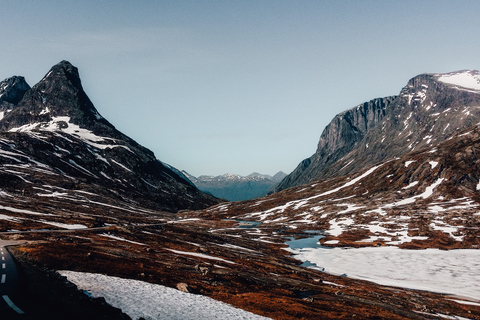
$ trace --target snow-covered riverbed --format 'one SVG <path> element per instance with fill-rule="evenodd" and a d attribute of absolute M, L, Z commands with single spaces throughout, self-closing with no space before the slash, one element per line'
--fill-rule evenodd
<path fill-rule="evenodd" d="M 307 263 L 309 267 L 321 270 L 331 274 L 344 275 L 353 278 L 367 280 L 381 284 L 462 296 L 480 300 L 480 250 L 467 249 L 455 250 L 440 250 L 436 249 L 416 250 L 404 250 L 397 247 L 339 248 L 326 248 L 317 246 L 299 248 L 292 245 L 288 250 L 293 253 L 296 258 Z"/>

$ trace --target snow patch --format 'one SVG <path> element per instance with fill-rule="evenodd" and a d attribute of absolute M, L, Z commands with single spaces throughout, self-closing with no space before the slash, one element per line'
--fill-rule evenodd
<path fill-rule="evenodd" d="M 405 167 L 407 167 L 407 169 L 409 165 L 417 161 L 413 160 L 409 160 L 411 161 L 406 161 L 405 163 Z"/>
<path fill-rule="evenodd" d="M 435 249 L 417 250 L 406 250 L 395 247 L 369 247 L 367 248 L 313 248 L 289 249 L 297 259 L 315 264 L 312 268 L 323 270 L 328 273 L 340 275 L 345 273 L 348 277 L 372 281 L 384 285 L 403 287 L 464 296 L 480 300 L 480 275 L 478 271 L 480 267 L 480 250 L 468 249 L 444 250 Z"/>
<path fill-rule="evenodd" d="M 184 320 L 209 319 L 223 319 L 244 320 L 269 319 L 232 306 L 205 296 L 193 294 L 185 293 L 175 289 L 142 281 L 126 279 L 98 274 L 67 271 L 59 271 L 59 273 L 77 286 L 80 290 L 84 290 L 90 295 L 94 297 L 104 297 L 107 303 L 115 307 L 119 308 L 133 319 L 143 318 L 147 320 L 161 319 Z"/>
<path fill-rule="evenodd" d="M 433 194 L 433 190 L 445 180 L 445 178 L 441 178 L 436 181 L 430 186 L 426 188 L 425 192 L 419 195 L 404 199 L 400 201 L 396 202 L 392 204 L 388 204 L 384 205 L 384 208 L 390 208 L 402 205 L 405 205 L 410 204 L 415 202 L 417 198 L 421 198 L 425 199 L 429 197 Z"/>
<path fill-rule="evenodd" d="M 462 72 L 452 73 L 446 74 L 439 76 L 437 80 L 442 82 L 448 84 L 476 91 L 480 91 L 480 73 L 472 71 L 460 71 Z"/>
<path fill-rule="evenodd" d="M 41 220 L 40 222 L 44 224 L 46 224 L 62 228 L 70 230 L 87 229 L 88 227 L 84 225 L 80 224 L 69 224 L 57 222 L 53 222 Z"/>
<path fill-rule="evenodd" d="M 221 261 L 232 264 L 237 264 L 237 263 L 224 259 L 212 256 L 205 254 L 193 252 L 189 252 L 176 250 L 172 249 L 166 249 L 177 254 L 194 256 L 196 257 L 208 259 L 213 260 Z"/>

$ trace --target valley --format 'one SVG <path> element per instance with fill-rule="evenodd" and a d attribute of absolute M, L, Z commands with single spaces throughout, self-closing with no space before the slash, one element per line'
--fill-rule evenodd
<path fill-rule="evenodd" d="M 480 110 L 480 78 L 478 71 L 420 75 L 410 80 L 399 96 L 373 100 L 338 115 L 322 134 L 317 152 L 283 180 L 274 193 L 247 200 L 228 202 L 199 190 L 185 173 L 159 161 L 152 152 L 120 132 L 100 115 L 82 88 L 78 70 L 66 60 L 53 67 L 39 83 L 31 88 L 20 78 L 13 78 L 0 85 L 0 237 L 14 246 L 7 246 L 18 268 L 20 297 L 11 298 L 24 313 L 8 310 L 12 319 L 28 319 L 43 316 L 53 319 L 120 319 L 202 318 L 212 311 L 219 317 L 257 319 L 264 317 L 275 319 L 480 319 L 480 294 L 477 290 L 480 241 L 480 127 L 477 120 Z M 178 299 L 191 306 L 188 315 L 170 302 L 159 307 L 155 295 L 174 295 L 169 290 L 182 292 Z M 120 298 L 124 286 L 123 296 L 135 296 L 137 302 L 129 302 Z"/>

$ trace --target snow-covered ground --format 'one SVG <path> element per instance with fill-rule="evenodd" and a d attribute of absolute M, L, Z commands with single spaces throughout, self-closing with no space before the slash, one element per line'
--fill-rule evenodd
<path fill-rule="evenodd" d="M 59 271 L 59 273 L 75 284 L 81 290 L 86 290 L 90 296 L 97 297 L 104 297 L 107 303 L 115 307 L 119 308 L 133 319 L 138 319 L 142 317 L 147 320 L 168 319 L 174 320 L 215 319 L 237 319 L 246 320 L 269 319 L 243 310 L 205 296 L 185 293 L 172 288 L 140 281 L 108 276 L 100 274 L 85 273 L 69 271 Z"/>
<path fill-rule="evenodd" d="M 467 249 L 449 250 L 428 249 L 424 250 L 405 250 L 393 246 L 389 247 L 346 248 L 290 248 L 289 250 L 299 260 L 312 263 L 311 268 L 323 270 L 328 273 L 340 275 L 345 274 L 349 277 L 371 281 L 379 284 L 424 290 L 441 293 L 452 294 L 480 300 L 480 250 Z"/>

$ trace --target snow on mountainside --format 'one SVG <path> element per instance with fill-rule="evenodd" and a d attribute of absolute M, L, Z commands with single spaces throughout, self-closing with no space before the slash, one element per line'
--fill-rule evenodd
<path fill-rule="evenodd" d="M 437 74 L 437 80 L 441 82 L 456 86 L 461 88 L 469 89 L 476 91 L 480 91 L 480 71 L 474 70 L 475 71 L 466 71 L 462 71 L 443 74 Z"/>
<path fill-rule="evenodd" d="M 176 212 L 181 209 L 192 208 L 203 208 L 219 202 L 213 197 L 201 192 L 180 176 L 157 160 L 152 152 L 120 132 L 99 113 L 83 90 L 77 69 L 65 60 L 53 67 L 39 83 L 22 93 L 27 87 L 20 77 L 15 80 L 19 85 L 13 87 L 11 78 L 4 81 L 0 87 L 9 92 L 15 89 L 16 95 L 9 95 L 22 98 L 18 101 L 11 99 L 0 121 L 0 173 L 2 177 L 0 184 L 7 192 L 36 194 L 35 188 L 48 185 L 60 192 L 67 186 L 82 186 L 86 191 L 106 195 L 110 197 L 152 208 Z"/>
<path fill-rule="evenodd" d="M 350 174 L 384 160 L 401 156 L 411 151 L 433 146 L 443 141 L 459 131 L 475 124 L 480 116 L 480 91 L 478 90 L 480 75 L 480 71 L 463 71 L 443 74 L 423 74 L 411 79 L 398 96 L 373 100 L 346 111 L 336 116 L 322 133 L 316 153 L 310 158 L 305 160 L 279 184 L 276 191 L 311 182 L 317 179 L 336 177 L 346 174 Z"/>
<path fill-rule="evenodd" d="M 284 172 L 279 172 L 273 176 L 256 173 L 253 173 L 247 176 L 243 176 L 234 174 L 226 174 L 218 176 L 208 176 L 204 175 L 197 178 L 190 175 L 186 174 L 190 181 L 194 183 L 196 187 L 217 197 L 233 201 L 248 200 L 264 196 L 272 192 L 275 187 L 286 175 Z"/>
<path fill-rule="evenodd" d="M 219 216 L 224 218 L 256 221 L 276 229 L 305 230 L 320 230 L 328 236 L 321 241 L 326 245 L 355 246 L 388 245 L 397 245 L 406 248 L 480 248 L 480 160 L 477 156 L 480 151 L 480 125 L 476 125 L 447 139 L 438 145 L 411 152 L 401 157 L 378 163 L 374 166 L 354 174 L 332 179 L 318 181 L 290 189 L 256 200 L 245 203 L 232 203 L 210 208 L 204 212 L 206 217 Z"/>

